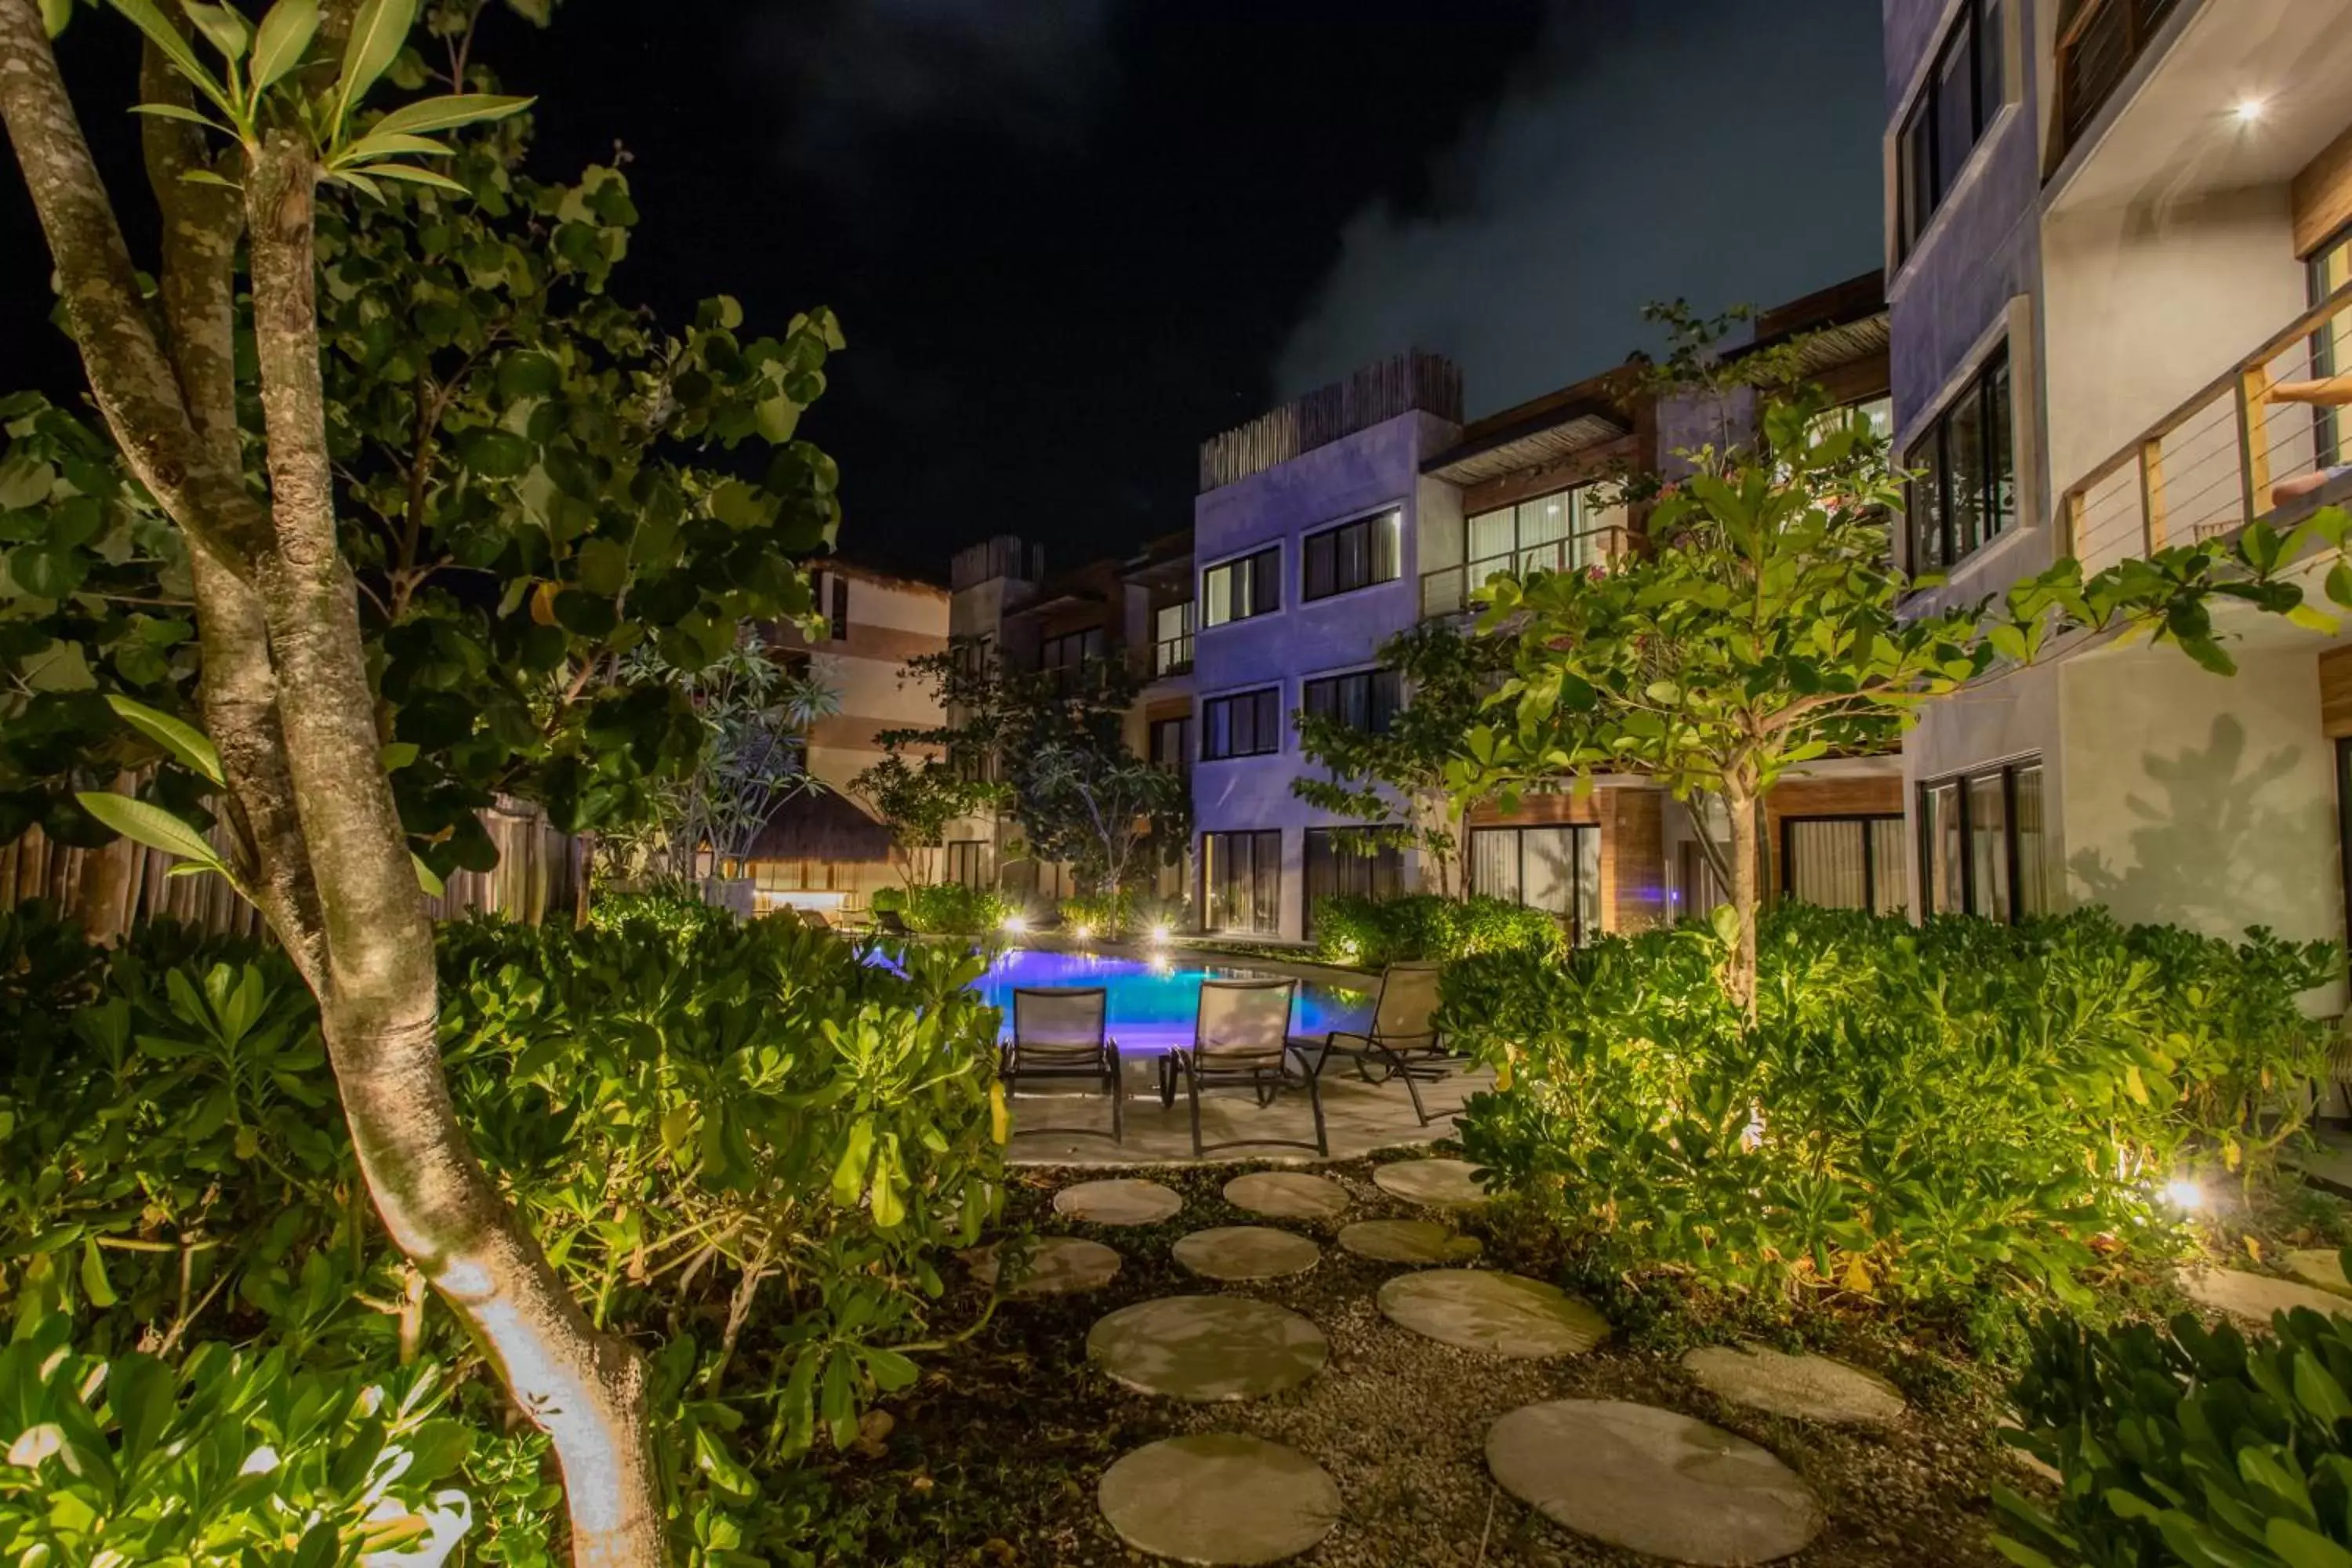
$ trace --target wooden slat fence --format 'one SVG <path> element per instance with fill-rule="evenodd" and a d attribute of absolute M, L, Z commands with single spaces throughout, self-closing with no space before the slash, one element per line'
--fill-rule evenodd
<path fill-rule="evenodd" d="M 1415 409 L 1459 424 L 1463 416 L 1463 380 L 1459 367 L 1444 357 L 1413 350 L 1360 369 L 1347 379 L 1310 392 L 1247 423 L 1202 442 L 1199 454 L 1199 489 L 1204 493 L 1268 469 L 1317 448 Z"/>

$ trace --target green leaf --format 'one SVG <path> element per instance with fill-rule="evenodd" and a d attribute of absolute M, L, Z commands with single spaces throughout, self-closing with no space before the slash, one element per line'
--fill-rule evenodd
<path fill-rule="evenodd" d="M 112 1308 L 119 1299 L 107 1275 L 100 1251 L 94 1238 L 85 1238 L 79 1273 L 83 1290 L 91 1305 L 101 1310 Z"/>
<path fill-rule="evenodd" d="M 226 6 L 205 3 L 201 0 L 183 0 L 182 8 L 194 25 L 226 59 L 232 62 L 243 59 L 253 35 L 244 18 Z"/>
<path fill-rule="evenodd" d="M 454 153 L 455 149 L 446 143 L 418 135 L 376 132 L 362 139 L 347 149 L 343 156 L 348 162 L 358 163 L 372 159 L 404 155 L 446 156 Z"/>
<path fill-rule="evenodd" d="M 129 112 L 193 123 L 233 137 L 236 133 L 233 129 L 202 113 L 181 105 L 163 103 L 133 105 Z"/>
<path fill-rule="evenodd" d="M 102 792 L 79 792 L 75 797 L 84 809 L 111 830 L 140 844 L 227 873 L 215 850 L 194 826 L 158 806 L 123 795 Z"/>
<path fill-rule="evenodd" d="M 151 0 L 109 0 L 115 9 L 138 27 L 188 80 L 234 121 L 239 117 L 221 83 L 212 76 L 176 28 Z"/>
<path fill-rule="evenodd" d="M 392 179 L 447 191 L 464 196 L 469 196 L 473 194 L 465 185 L 442 174 L 406 164 L 373 163 L 367 166 L 367 174 L 373 177 Z"/>
<path fill-rule="evenodd" d="M 383 136 L 438 131 L 505 118 L 521 110 L 535 101 L 534 98 L 483 94 L 453 94 L 423 100 L 389 111 L 370 129 L 369 140 Z"/>
<path fill-rule="evenodd" d="M 253 87 L 257 92 L 275 83 L 299 65 L 316 35 L 319 23 L 318 0 L 277 0 L 258 26 L 250 69 Z"/>
<path fill-rule="evenodd" d="M 2352 1568 L 2352 1552 L 2297 1521 L 2282 1517 L 2273 1517 L 2264 1526 L 2265 1544 L 2291 1568 Z"/>
<path fill-rule="evenodd" d="M 41 0 L 41 11 L 46 33 L 52 39 L 61 36 L 71 17 L 75 0 Z"/>
<path fill-rule="evenodd" d="M 412 852 L 412 862 L 420 886 L 426 894 L 437 898 L 446 894 L 446 883 L 422 858 Z"/>
<path fill-rule="evenodd" d="M 396 58 L 414 23 L 417 0 L 362 0 L 347 42 L 338 84 L 337 129 L 348 123 L 350 113 Z"/>
<path fill-rule="evenodd" d="M 208 738 L 192 725 L 124 697 L 110 694 L 106 700 L 113 711 L 131 727 L 165 750 L 184 765 L 216 785 L 225 784 L 225 774 L 218 752 Z"/>
<path fill-rule="evenodd" d="M 866 1371 L 880 1389 L 886 1392 L 898 1392 L 912 1385 L 919 1378 L 919 1369 L 916 1363 L 899 1352 L 880 1347 L 873 1347 L 863 1352 Z"/>

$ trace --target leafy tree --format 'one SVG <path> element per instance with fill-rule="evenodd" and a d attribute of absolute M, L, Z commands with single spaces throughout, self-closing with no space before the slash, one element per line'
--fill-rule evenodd
<path fill-rule="evenodd" d="M 694 856 L 706 847 L 721 865 L 741 862 L 775 814 L 796 794 L 825 787 L 807 772 L 805 736 L 817 719 L 838 711 L 839 697 L 813 668 L 793 671 L 772 653 L 756 629 L 747 626 L 728 655 L 698 669 L 666 671 L 689 700 L 705 733 L 704 744 L 696 764 L 680 784 L 669 855 L 673 868 L 690 868 Z"/>
<path fill-rule="evenodd" d="M 1304 755 L 1327 770 L 1328 777 L 1301 776 L 1292 782 L 1292 794 L 1321 809 L 1373 825 L 1346 840 L 1366 850 L 1386 847 L 1418 850 L 1437 869 L 1439 891 L 1448 897 L 1467 896 L 1459 859 L 1468 801 L 1448 792 L 1447 766 L 1458 752 L 1464 735 L 1481 721 L 1486 698 L 1510 668 L 1512 649 L 1505 639 L 1471 636 L 1451 623 L 1432 620 L 1408 629 L 1383 642 L 1377 656 L 1381 666 L 1397 671 L 1405 688 L 1406 704 L 1394 714 L 1387 730 L 1376 734 L 1329 716 L 1300 713 L 1297 722 Z"/>
<path fill-rule="evenodd" d="M 581 1561 L 655 1563 L 664 1552 L 643 1359 L 624 1340 L 596 1331 L 479 1163 L 453 1110 L 438 1049 L 433 942 L 412 863 L 411 834 L 456 864 L 478 859 L 470 812 L 499 787 L 528 793 L 574 825 L 622 809 L 641 780 L 692 761 L 699 733 L 674 691 L 614 682 L 615 657 L 646 641 L 688 668 L 728 651 L 737 619 L 804 611 L 807 587 L 784 557 L 823 542 L 837 518 L 831 462 L 788 437 L 838 337 L 828 317 L 804 317 L 780 341 L 741 342 L 723 301 L 676 336 L 600 298 L 631 212 L 610 173 L 570 189 L 531 186 L 513 171 L 520 130 L 495 128 L 457 148 L 434 134 L 513 116 L 524 100 L 491 95 L 465 59 L 479 5 L 436 5 L 454 90 L 373 116 L 365 104 L 384 77 L 424 83 L 423 55 L 406 52 L 417 0 L 278 0 L 257 24 L 228 6 L 110 0 L 144 35 L 145 163 L 161 218 L 151 303 L 66 92 L 45 26 L 70 13 L 54 0 L 0 0 L 0 111 L 54 257 L 63 309 L 117 456 L 110 462 L 36 408 L 11 407 L 74 466 L 11 468 L 10 576 L 22 591 L 0 658 L 41 660 L 46 684 L 9 690 L 50 749 L 31 760 L 84 765 L 96 691 L 121 681 L 199 714 L 209 740 L 152 702 L 130 707 L 149 746 L 214 787 L 234 846 L 221 867 L 256 903 L 313 994 L 361 1173 L 390 1237 L 467 1324 L 524 1414 L 547 1430 L 565 1476 L 573 1549 Z M 126 539 L 171 586 L 184 557 L 184 599 L 147 607 L 78 563 L 89 553 L 119 569 Z M 202 841 L 152 803 L 114 800 L 111 821 L 174 849 Z M 691 463 L 751 439 L 781 446 L 755 479 Z"/>
<path fill-rule="evenodd" d="M 1906 577 L 1886 563 L 1885 518 L 1899 498 L 1882 447 L 1862 417 L 1825 420 L 1818 393 L 1803 393 L 1766 408 L 1759 444 L 1690 453 L 1691 474 L 1663 489 L 1649 520 L 1647 546 L 1606 573 L 1501 577 L 1488 586 L 1481 632 L 1507 640 L 1513 670 L 1490 700 L 1494 721 L 1471 728 L 1447 780 L 1457 798 L 1515 795 L 1531 783 L 1605 771 L 1642 771 L 1683 802 L 1719 802 L 1728 826 L 1731 901 L 1717 921 L 1729 951 L 1723 982 L 1740 1005 L 1754 1008 L 1762 801 L 1792 769 L 1830 755 L 1885 748 L 1916 720 L 1921 707 L 2000 667 L 2033 660 L 2060 640 L 2115 630 L 2176 643 L 2207 669 L 2234 669 L 2211 625 L 2214 602 L 2231 599 L 2315 626 L 2332 626 L 2287 575 L 2316 550 L 2343 551 L 2348 520 L 2331 509 L 2284 535 L 2257 521 L 2234 539 L 2179 546 L 2086 576 L 2072 559 L 2014 584 L 2000 600 L 1930 614 L 1905 611 L 1905 595 L 1938 579 Z M 2339 564 L 2327 579 L 2330 598 L 2352 605 L 2352 568 Z"/>
<path fill-rule="evenodd" d="M 899 855 L 902 876 L 910 875 L 914 851 L 940 847 L 950 826 L 956 821 L 992 808 L 1000 797 L 999 789 L 936 755 L 920 752 L 903 742 L 851 780 L 849 794 L 865 804 L 889 831 Z"/>
<path fill-rule="evenodd" d="M 1125 890 L 1145 868 L 1175 858 L 1189 837 L 1190 801 L 1182 774 L 1136 755 L 1122 743 L 1098 747 L 1062 740 L 1045 745 L 1016 769 L 1016 795 L 1033 853 L 1048 861 L 1068 861 L 1081 887 L 1115 895 Z"/>

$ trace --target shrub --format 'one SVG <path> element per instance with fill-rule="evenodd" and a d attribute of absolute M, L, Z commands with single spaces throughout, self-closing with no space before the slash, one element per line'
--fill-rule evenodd
<path fill-rule="evenodd" d="M 1083 929 L 1103 937 L 1129 937 L 1145 933 L 1157 925 L 1166 925 L 1171 931 L 1182 925 L 1181 907 L 1172 910 L 1160 900 L 1146 895 L 1123 892 L 1113 894 L 1080 895 L 1063 900 L 1057 908 L 1064 930 L 1074 932 Z"/>
<path fill-rule="evenodd" d="M 876 890 L 870 899 L 870 908 L 877 914 L 885 912 L 903 912 L 907 907 L 908 896 L 903 889 L 886 886 Z"/>
<path fill-rule="evenodd" d="M 1998 1543 L 2010 1561 L 2033 1568 L 2075 1563 L 2108 1568 L 2162 1563 L 2300 1568 L 2352 1563 L 2352 1321 L 2300 1309 L 2274 1316 L 2273 1336 L 2251 1344 L 2231 1326 L 2208 1331 L 2185 1313 L 2164 1331 L 2142 1322 L 2101 1333 L 2052 1313 L 2034 1324 L 2030 1361 L 2016 1391 L 2021 1446 L 2063 1477 L 2058 1503 L 2048 1510 L 2002 1489 L 1995 1491 L 2004 1527 Z"/>
<path fill-rule="evenodd" d="M 1013 910 L 1012 902 L 997 892 L 953 883 L 919 886 L 908 891 L 903 917 L 909 928 L 919 933 L 965 936 L 989 935 L 997 931 Z"/>
<path fill-rule="evenodd" d="M 1320 955 L 1332 961 L 1378 968 L 1391 963 L 1427 960 L 1447 961 L 1479 953 L 1522 951 L 1555 958 L 1567 949 L 1567 933 L 1556 916 L 1484 896 L 1456 900 L 1425 893 L 1383 899 L 1336 896 L 1316 901 L 1313 922 Z"/>
<path fill-rule="evenodd" d="M 1681 1270 L 1717 1287 L 1770 1291 L 1825 1289 L 1912 1301 L 1965 1302 L 2022 1288 L 2083 1305 L 2116 1251 L 2168 1245 L 2175 1233 L 2156 1192 L 2198 1148 L 2242 1163 L 2284 1136 L 2263 1092 L 2296 1084 L 2319 1066 L 2319 1031 L 2293 1013 L 2294 997 L 2337 966 L 2333 947 L 2288 945 L 2258 931 L 2239 946 L 2168 931 L 2125 930 L 2096 910 L 2019 930 L 1979 921 L 1906 921 L 1790 907 L 1765 923 L 1759 1022 L 1748 1029 L 1714 980 L 1722 943 L 1698 927 L 1602 942 L 1560 964 L 1524 952 L 1471 958 L 1448 969 L 1442 1026 L 1505 1072 L 1509 1089 L 1475 1099 L 1464 1131 L 1469 1155 L 1550 1211 L 1612 1268 Z"/>
<path fill-rule="evenodd" d="M 640 889 L 598 893 L 592 899 L 590 922 L 600 929 L 614 929 L 634 921 L 648 922 L 661 931 L 681 933 L 733 919 L 730 911 L 704 901 L 696 884 L 682 879 L 664 879 Z"/>

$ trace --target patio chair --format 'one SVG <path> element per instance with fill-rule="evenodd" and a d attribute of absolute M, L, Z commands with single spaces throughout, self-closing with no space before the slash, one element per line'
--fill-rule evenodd
<path fill-rule="evenodd" d="M 1327 1057 L 1334 1054 L 1352 1058 L 1366 1082 L 1383 1083 L 1402 1079 L 1420 1124 L 1426 1127 L 1431 1120 L 1423 1104 L 1419 1084 L 1444 1079 L 1454 1058 L 1443 1046 L 1433 1018 L 1438 1005 L 1441 965 L 1433 963 L 1398 963 L 1385 968 L 1369 1031 L 1332 1031 L 1321 1047 Z"/>
<path fill-rule="evenodd" d="M 1182 1078 L 1189 1096 L 1192 1150 L 1196 1159 L 1213 1150 L 1268 1143 L 1309 1148 L 1328 1157 L 1328 1144 L 1318 1082 L 1319 1062 L 1310 1065 L 1287 1037 L 1297 984 L 1296 980 L 1210 980 L 1202 982 L 1193 1043 L 1163 1055 L 1158 1068 L 1162 1106 L 1172 1107 L 1178 1078 Z M 1202 1089 L 1218 1087 L 1247 1087 L 1264 1110 L 1286 1089 L 1305 1089 L 1314 1120 L 1314 1141 L 1269 1138 L 1245 1138 L 1203 1146 L 1199 1100 Z"/>
<path fill-rule="evenodd" d="M 1122 1144 L 1124 1087 L 1118 1045 L 1107 1034 L 1108 991 L 1101 987 L 1016 987 L 1013 994 L 1013 1033 L 1000 1047 L 1000 1075 L 1008 1094 L 1015 1092 L 1023 1079 L 1093 1079 L 1111 1096 L 1111 1141 Z M 1105 1135 L 1091 1130 L 1053 1129 L 1056 1131 L 1083 1131 L 1091 1135 Z"/>
<path fill-rule="evenodd" d="M 904 937 L 913 935 L 898 909 L 874 910 L 876 927 L 882 935 Z"/>

